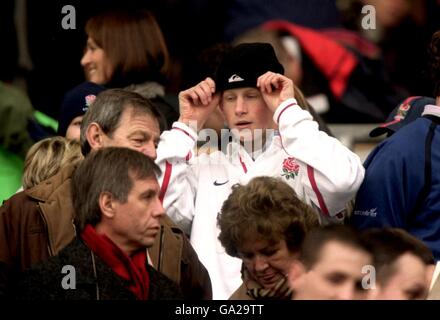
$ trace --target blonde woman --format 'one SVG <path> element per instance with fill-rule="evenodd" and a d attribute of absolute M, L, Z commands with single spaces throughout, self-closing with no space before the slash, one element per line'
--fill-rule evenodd
<path fill-rule="evenodd" d="M 55 137 L 47 138 L 38 142 L 31 147 L 28 152 L 25 159 L 23 177 L 22 179 L 23 189 L 29 189 L 47 179 L 55 175 L 61 168 L 67 164 L 75 164 L 80 162 L 83 158 L 81 151 L 79 142 L 67 139 L 63 137 L 57 136 Z"/>

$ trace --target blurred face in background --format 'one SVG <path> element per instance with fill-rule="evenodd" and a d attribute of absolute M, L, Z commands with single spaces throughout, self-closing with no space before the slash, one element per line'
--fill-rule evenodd
<path fill-rule="evenodd" d="M 101 85 L 106 84 L 110 80 L 112 73 L 112 69 L 111 64 L 104 50 L 96 44 L 96 43 L 93 39 L 89 37 L 87 43 L 85 51 L 81 61 L 85 74 L 87 80 Z"/>
<path fill-rule="evenodd" d="M 426 278 L 428 267 L 420 258 L 410 253 L 405 253 L 396 260 L 389 268 L 391 273 L 384 283 L 377 283 L 376 289 L 370 290 L 370 299 L 381 300 L 419 300 L 426 299 L 429 284 L 426 280 Z"/>
<path fill-rule="evenodd" d="M 372 5 L 375 7 L 377 20 L 380 25 L 386 28 L 391 28 L 396 27 L 411 13 L 412 5 L 412 0 L 363 0 L 364 5 Z"/>
<path fill-rule="evenodd" d="M 80 128 L 83 117 L 84 116 L 77 116 L 72 120 L 67 129 L 65 137 L 70 140 L 74 140 L 79 141 L 80 139 Z"/>
<path fill-rule="evenodd" d="M 371 257 L 367 252 L 338 241 L 330 241 L 321 248 L 318 259 L 314 265 L 307 270 L 302 266 L 300 262 L 295 262 L 290 271 L 289 276 L 289 280 L 294 293 L 294 300 L 353 300 L 366 299 L 368 291 L 362 288 L 362 280 L 365 275 L 361 272 L 363 267 L 371 264 Z"/>

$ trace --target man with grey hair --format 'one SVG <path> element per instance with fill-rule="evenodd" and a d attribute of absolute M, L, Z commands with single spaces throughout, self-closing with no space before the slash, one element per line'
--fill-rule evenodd
<path fill-rule="evenodd" d="M 72 195 L 70 187 L 70 180 L 76 168 L 72 166 L 66 166 L 58 174 L 30 190 L 19 193 L 6 202 L 0 209 L 0 295 L 7 295 L 18 274 L 28 268 L 33 264 L 56 254 L 75 238 L 75 231 L 72 221 L 74 209 L 72 205 Z M 156 148 L 160 134 L 158 121 L 159 113 L 149 101 L 138 94 L 119 89 L 112 89 L 100 93 L 83 118 L 80 138 L 83 154 L 87 155 L 90 151 L 112 146 L 126 147 L 141 152 L 152 159 L 156 159 Z M 183 232 L 173 224 L 165 214 L 161 220 L 161 228 L 156 241 L 148 252 L 153 266 L 179 284 L 185 296 L 192 299 L 211 299 L 211 285 L 209 276 Z M 113 175 L 113 171 L 107 173 Z"/>
<path fill-rule="evenodd" d="M 113 89 L 100 94 L 84 117 L 81 126 L 80 141 L 83 154 L 87 155 L 91 150 L 95 150 L 104 146 L 124 146 L 139 151 L 154 160 L 157 158 L 156 150 L 160 137 L 160 129 L 159 124 L 162 116 L 159 112 L 148 100 L 137 94 L 121 89 Z"/>
<path fill-rule="evenodd" d="M 127 300 L 151 300 L 176 299 L 182 298 L 179 287 L 173 282 L 149 265 L 145 249 L 152 246 L 160 229 L 160 218 L 166 213 L 159 198 L 160 189 L 156 176 L 160 174 L 160 169 L 150 158 L 136 151 L 127 148 L 107 147 L 92 153 L 76 169 L 72 179 L 73 204 L 75 211 L 74 221 L 79 236 L 56 256 L 34 266 L 25 272 L 16 292 L 19 299 L 32 300 Z M 70 266 L 70 273 L 66 276 L 65 266 Z M 70 276 L 69 282 L 63 279 Z"/>

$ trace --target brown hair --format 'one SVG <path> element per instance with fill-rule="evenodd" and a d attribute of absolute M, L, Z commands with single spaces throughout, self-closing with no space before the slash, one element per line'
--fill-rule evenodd
<path fill-rule="evenodd" d="M 93 152 L 86 157 L 75 171 L 71 182 L 73 205 L 75 211 L 74 222 L 79 231 L 83 230 L 86 224 L 92 224 L 94 227 L 101 219 L 101 212 L 99 204 L 99 198 L 102 192 L 110 192 L 114 198 L 122 203 L 126 203 L 128 195 L 132 188 L 134 179 L 146 179 L 160 174 L 161 170 L 150 158 L 139 152 L 126 148 L 110 147 L 106 147 Z"/>
<path fill-rule="evenodd" d="M 319 261 L 323 247 L 328 243 L 333 241 L 369 253 L 359 234 L 352 227 L 345 225 L 329 225 L 323 227 L 315 228 L 308 233 L 303 243 L 301 254 L 301 260 L 307 270 L 309 270 Z"/>
<path fill-rule="evenodd" d="M 140 83 L 150 80 L 159 81 L 167 71 L 169 63 L 169 53 L 161 30 L 154 16 L 147 10 L 120 10 L 116 11 L 109 11 L 90 18 L 86 24 L 85 29 L 88 36 L 94 40 L 99 47 L 103 49 L 109 60 L 112 65 L 113 70 L 110 81 L 106 85 L 109 87 L 124 87 L 134 83 Z"/>
<path fill-rule="evenodd" d="M 285 240 L 288 248 L 291 252 L 298 251 L 307 231 L 318 224 L 317 213 L 309 206 L 300 200 L 296 195 L 294 190 L 286 183 L 279 179 L 271 177 L 258 177 L 253 179 L 246 185 L 233 185 L 232 192 L 222 206 L 218 219 L 220 230 L 219 239 L 229 255 L 238 257 L 237 249 L 245 240 L 264 239 L 271 243 Z"/>
<path fill-rule="evenodd" d="M 28 189 L 57 174 L 61 168 L 67 164 L 78 164 L 83 158 L 80 148 L 79 142 L 67 139 L 63 137 L 57 136 L 55 137 L 47 138 L 36 143 L 30 148 L 26 156 L 24 164 L 24 171 L 22 179 L 23 188 Z"/>
<path fill-rule="evenodd" d="M 394 263 L 405 253 L 409 253 L 421 259 L 422 262 L 427 265 L 434 264 L 434 258 L 432 253 L 428 247 L 421 241 L 404 230 L 396 228 L 386 228 L 382 229 L 370 229 L 365 231 L 362 236 L 363 236 L 364 240 L 373 256 L 373 264 L 376 269 L 377 281 L 384 285 L 392 276 L 395 272 L 395 267 Z"/>

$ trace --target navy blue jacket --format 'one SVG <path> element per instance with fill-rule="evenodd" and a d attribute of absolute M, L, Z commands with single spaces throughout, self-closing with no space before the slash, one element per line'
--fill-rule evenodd
<path fill-rule="evenodd" d="M 364 165 L 366 169 L 365 179 L 358 192 L 351 221 L 354 226 L 360 229 L 364 229 L 376 227 L 395 227 L 404 229 L 423 241 L 432 251 L 436 260 L 440 260 L 440 126 L 435 127 L 430 147 L 431 157 L 426 151 L 425 145 L 430 127 L 434 122 L 429 119 L 422 117 L 404 127 L 383 142 L 370 154 Z M 427 179 L 425 175 L 425 169 L 430 163 L 431 167 Z"/>

